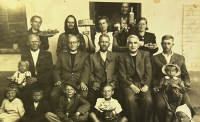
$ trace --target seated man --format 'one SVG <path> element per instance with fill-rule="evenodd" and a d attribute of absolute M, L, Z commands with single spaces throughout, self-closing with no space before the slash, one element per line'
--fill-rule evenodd
<path fill-rule="evenodd" d="M 28 41 L 27 43 L 30 48 L 30 50 L 21 54 L 21 60 L 24 60 L 29 62 L 29 71 L 30 71 L 32 76 L 28 78 L 27 79 L 27 85 L 24 87 L 23 87 L 21 95 L 22 95 L 22 100 L 24 102 L 23 100 L 29 100 L 31 92 L 33 88 L 37 87 L 41 88 L 44 92 L 44 98 L 48 98 L 50 94 L 52 87 L 52 82 L 53 68 L 53 64 L 52 55 L 50 52 L 42 50 L 39 49 L 39 45 L 41 44 L 39 36 L 35 34 L 30 34 L 28 37 Z"/>
<path fill-rule="evenodd" d="M 165 75 L 166 74 L 162 73 L 162 68 L 165 64 L 170 63 L 176 64 L 179 68 L 180 66 L 181 74 L 178 76 L 176 77 L 181 78 L 182 82 L 183 81 L 185 86 L 189 88 L 190 86 L 190 78 L 185 64 L 185 60 L 184 56 L 182 56 L 172 51 L 172 48 L 174 44 L 174 38 L 170 35 L 166 35 L 162 37 L 162 40 L 161 45 L 163 49 L 163 52 L 157 55 L 153 56 L 152 62 L 153 70 L 153 76 L 152 85 L 155 86 L 159 84 L 159 82 Z M 165 102 L 163 98 L 162 93 L 159 92 L 154 95 L 155 99 L 155 103 L 156 111 L 158 118 L 159 122 L 165 122 L 166 116 L 166 107 Z M 182 104 L 186 103 L 190 109 L 193 116 L 195 114 L 194 110 L 192 108 L 189 97 L 186 91 L 186 93 L 183 94 L 183 97 L 181 103 Z"/>
<path fill-rule="evenodd" d="M 80 43 L 78 39 L 75 35 L 72 35 L 68 37 L 68 44 L 70 51 L 66 52 L 61 52 L 59 55 L 56 67 L 54 72 L 55 86 L 52 91 L 51 93 L 51 97 L 52 107 L 54 111 L 57 107 L 58 102 L 58 98 L 62 95 L 62 88 L 60 87 L 62 83 L 70 81 L 74 82 L 79 88 L 78 92 L 79 92 L 81 96 L 85 99 L 87 98 L 88 91 L 88 87 L 86 85 L 88 84 L 89 74 L 89 54 L 85 52 L 81 51 L 78 50 L 78 45 L 79 47 Z"/>
<path fill-rule="evenodd" d="M 139 46 L 140 46 L 138 37 L 135 35 L 130 35 L 127 40 L 127 46 L 129 50 L 130 51 L 121 54 L 119 58 L 119 78 L 121 82 L 121 85 L 123 89 L 125 96 L 126 114 L 130 122 L 137 122 L 139 118 L 140 122 L 148 122 L 150 118 L 151 111 L 152 105 L 152 101 L 151 94 L 149 90 L 149 85 L 151 84 L 152 76 L 152 68 L 150 60 L 150 56 L 148 52 L 144 51 L 138 50 Z M 139 105 L 140 115 L 138 119 L 138 112 L 137 108 Z"/>

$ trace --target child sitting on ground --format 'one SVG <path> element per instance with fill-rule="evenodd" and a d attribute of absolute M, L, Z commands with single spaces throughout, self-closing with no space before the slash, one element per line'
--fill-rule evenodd
<path fill-rule="evenodd" d="M 55 111 L 55 114 L 50 112 L 46 113 L 46 119 L 50 122 L 83 122 L 87 121 L 88 115 L 89 114 L 88 112 L 90 108 L 90 103 L 83 99 L 77 92 L 78 88 L 76 84 L 74 82 L 70 81 L 68 82 L 66 82 L 63 87 L 63 91 L 65 94 L 66 95 L 62 96 L 59 98 L 58 107 Z"/>
<path fill-rule="evenodd" d="M 162 68 L 162 73 L 166 75 L 165 77 L 161 79 L 160 84 L 153 88 L 153 91 L 156 92 L 162 92 L 163 97 L 165 101 L 167 109 L 166 118 L 166 122 L 171 122 L 174 118 L 176 108 L 179 106 L 182 100 L 183 94 L 184 93 L 189 90 L 189 88 L 184 86 L 184 85 L 183 81 L 179 78 L 176 76 L 179 76 L 181 74 L 181 70 L 180 69 L 177 65 L 170 63 L 165 65 Z"/>
<path fill-rule="evenodd" d="M 185 104 L 183 105 L 182 105 L 178 107 L 177 108 L 175 113 L 176 115 L 177 121 L 175 122 L 194 122 L 192 119 L 191 113 L 190 110 L 186 104 Z"/>
<path fill-rule="evenodd" d="M 46 113 L 51 111 L 51 108 L 49 102 L 43 99 L 43 91 L 40 89 L 34 89 L 32 92 L 32 99 L 31 101 L 24 104 L 25 112 L 25 113 L 22 119 L 21 118 L 21 122 L 45 122 L 45 115 Z"/>
<path fill-rule="evenodd" d="M 12 81 L 13 81 L 15 82 L 10 84 L 13 85 L 15 84 L 17 87 L 21 88 L 26 85 L 26 78 L 31 77 L 31 72 L 27 70 L 29 70 L 29 62 L 27 61 L 19 61 L 18 66 L 18 71 L 14 73 L 14 75 L 10 77 L 6 78 Z"/>
<path fill-rule="evenodd" d="M 95 109 L 96 109 L 95 112 L 91 112 L 90 115 L 93 121 L 96 122 L 119 122 L 121 117 L 120 114 L 122 110 L 121 106 L 118 102 L 118 101 L 112 98 L 112 96 L 114 93 L 114 91 L 112 85 L 108 84 L 107 84 L 102 87 L 102 92 L 103 98 L 98 98 L 96 102 Z M 123 117 L 123 121 L 125 120 Z"/>
<path fill-rule="evenodd" d="M 17 88 L 15 87 L 8 87 L 7 89 L 6 87 L 5 94 L 4 93 L 5 97 L 5 98 L 2 103 L 0 110 L 0 121 L 5 122 L 15 122 L 19 120 L 24 114 L 25 111 L 23 105 L 22 101 L 19 99 L 17 97 L 19 93 Z"/>

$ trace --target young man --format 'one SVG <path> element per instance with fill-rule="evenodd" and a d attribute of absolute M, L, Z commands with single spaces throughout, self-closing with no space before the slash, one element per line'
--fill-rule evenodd
<path fill-rule="evenodd" d="M 117 57 L 118 59 L 118 54 L 114 52 L 108 51 L 108 48 L 110 44 L 110 39 L 108 35 L 104 34 L 99 37 L 99 42 L 98 42 L 100 49 L 99 51 L 95 53 L 90 55 L 90 71 L 91 69 L 89 80 L 89 86 L 88 100 L 90 103 L 92 107 L 92 111 L 98 97 L 101 97 L 101 91 L 100 91 L 102 83 L 109 83 L 113 85 L 113 86 L 117 88 L 120 85 L 116 84 L 118 83 L 118 77 L 117 72 L 118 68 L 118 64 Z M 116 90 L 116 93 L 121 93 L 119 92 L 122 90 L 118 90 L 118 92 Z M 121 94 L 116 94 L 116 96 L 119 96 Z"/>
<path fill-rule="evenodd" d="M 36 89 L 32 91 L 32 101 L 30 102 L 28 102 L 24 104 L 25 110 L 25 114 L 21 120 L 23 122 L 44 122 L 45 120 L 45 114 L 50 111 L 51 111 L 51 107 L 48 101 L 44 100 L 43 97 L 43 91 L 39 89 Z"/>
<path fill-rule="evenodd" d="M 46 115 L 46 119 L 50 122 L 85 122 L 87 119 L 89 113 L 88 112 L 90 108 L 90 103 L 85 100 L 77 93 L 78 88 L 74 81 L 69 81 L 64 83 L 63 88 L 64 96 L 62 96 L 59 98 L 58 107 L 55 112 L 55 114 L 50 112 L 49 111 Z"/>
<path fill-rule="evenodd" d="M 31 94 L 31 90 L 35 88 L 35 87 L 39 88 L 38 87 L 42 89 L 44 93 L 44 97 L 45 99 L 49 97 L 52 87 L 52 83 L 53 67 L 53 63 L 52 56 L 51 52 L 46 51 L 39 49 L 40 44 L 41 44 L 39 36 L 35 34 L 30 34 L 28 37 L 28 41 L 27 43 L 30 48 L 31 49 L 26 52 L 22 53 L 21 58 L 21 60 L 24 60 L 29 62 L 29 71 L 30 71 L 32 76 L 27 79 L 27 85 L 24 87 L 23 87 L 21 95 L 23 96 L 22 101 L 25 100 L 25 101 L 29 100 L 30 94 Z"/>
<path fill-rule="evenodd" d="M 178 54 L 173 52 L 172 49 L 172 48 L 174 44 L 174 40 L 173 36 L 169 35 L 166 35 L 162 37 L 161 47 L 162 45 L 163 52 L 159 54 L 154 56 L 152 60 L 153 70 L 153 76 L 152 85 L 154 86 L 160 83 L 158 82 L 166 75 L 162 73 L 162 68 L 165 64 L 170 63 L 176 64 L 179 68 L 180 66 L 181 74 L 181 75 L 177 76 L 185 83 L 183 84 L 187 87 L 190 87 L 190 78 L 185 64 L 185 60 L 184 56 Z M 166 111 L 165 102 L 160 92 L 159 92 L 154 95 L 155 99 L 156 111 L 158 118 L 159 122 L 164 122 L 166 118 L 165 111 Z M 192 115 L 196 114 L 192 108 L 189 97 L 186 92 L 183 95 L 183 99 L 181 103 L 186 103 L 189 107 L 191 110 Z"/>
<path fill-rule="evenodd" d="M 61 52 L 59 55 L 56 67 L 54 73 L 55 86 L 52 91 L 51 94 L 51 99 L 53 110 L 57 108 L 58 98 L 63 94 L 62 89 L 60 86 L 62 83 L 70 81 L 74 82 L 78 87 L 79 85 L 79 89 L 78 91 L 83 98 L 85 99 L 87 98 L 88 90 L 87 83 L 88 85 L 89 73 L 89 54 L 83 51 L 78 50 L 78 45 L 79 47 L 80 43 L 78 39 L 75 35 L 72 35 L 68 37 L 68 44 L 70 51 L 66 52 Z"/>
<path fill-rule="evenodd" d="M 128 119 L 130 122 L 134 122 L 138 121 L 138 105 L 139 106 L 140 114 L 140 122 L 148 122 L 150 119 L 151 110 L 152 106 L 152 101 L 151 94 L 149 90 L 149 87 L 151 83 L 152 77 L 152 68 L 150 60 L 150 56 L 148 52 L 140 50 L 138 50 L 139 46 L 140 46 L 138 37 L 135 35 L 130 35 L 127 40 L 127 46 L 129 50 L 130 51 L 121 54 L 119 58 L 119 78 L 121 82 L 121 86 L 122 86 L 125 97 L 126 112 Z"/>

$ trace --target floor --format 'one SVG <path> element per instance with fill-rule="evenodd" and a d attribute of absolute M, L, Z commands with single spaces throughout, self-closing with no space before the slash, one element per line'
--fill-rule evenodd
<path fill-rule="evenodd" d="M 194 119 L 195 122 L 196 122 L 200 121 L 200 72 L 189 72 L 191 80 L 191 89 L 192 90 L 188 91 L 188 95 L 190 96 L 191 102 L 193 106 L 196 111 L 196 114 L 193 119 Z M 0 103 L 4 98 L 4 91 L 9 82 L 6 78 L 7 77 L 12 76 L 14 72 L 0 72 L 0 87 L 1 85 L 0 90 Z"/>

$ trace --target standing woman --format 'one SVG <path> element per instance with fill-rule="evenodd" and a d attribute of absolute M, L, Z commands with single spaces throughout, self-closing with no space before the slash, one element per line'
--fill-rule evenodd
<path fill-rule="evenodd" d="M 95 52 L 98 52 L 100 48 L 99 43 L 98 45 L 99 39 L 99 37 L 103 34 L 105 34 L 109 36 L 110 40 L 110 44 L 108 48 L 108 51 L 117 51 L 118 49 L 118 45 L 116 39 L 116 38 L 117 37 L 113 36 L 113 32 L 108 32 L 109 25 L 109 21 L 108 17 L 104 16 L 98 16 L 96 20 L 96 28 L 97 32 L 96 32 L 94 41 L 95 47 Z"/>
<path fill-rule="evenodd" d="M 87 51 L 94 50 L 94 46 L 92 42 L 93 41 L 88 40 L 88 46 L 87 46 L 86 45 L 83 35 L 80 33 L 79 32 L 77 24 L 77 20 L 76 19 L 73 15 L 69 15 L 66 19 L 64 24 L 64 28 L 65 32 L 60 35 L 58 41 L 57 48 L 56 53 L 57 51 L 57 56 L 58 56 L 60 52 L 65 52 L 69 51 L 68 42 L 68 37 L 71 35 L 76 35 L 80 42 L 80 45 L 78 49 L 82 51 Z M 88 47 L 89 48 L 85 48 L 87 47 Z"/>
<path fill-rule="evenodd" d="M 158 51 L 158 48 L 156 42 L 156 36 L 152 33 L 146 32 L 147 29 L 148 31 L 147 20 L 147 19 L 143 17 L 142 17 L 140 18 L 136 21 L 136 23 L 138 32 L 136 34 L 139 38 L 140 42 L 140 46 L 141 45 L 139 49 L 147 51 L 150 53 L 150 56 L 154 56 L 152 55 Z"/>

